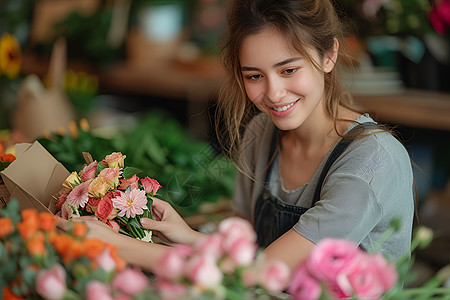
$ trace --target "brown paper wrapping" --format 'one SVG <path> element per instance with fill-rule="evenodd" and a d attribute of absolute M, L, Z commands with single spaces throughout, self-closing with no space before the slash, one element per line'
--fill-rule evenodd
<path fill-rule="evenodd" d="M 17 158 L 7 168 L 0 173 L 10 194 L 9 199 L 18 199 L 20 211 L 26 208 L 33 208 L 40 212 L 47 211 L 52 213 L 56 213 L 56 199 L 64 181 L 69 176 L 70 172 L 47 151 L 38 141 L 31 144 L 29 143 L 16 144 Z"/>

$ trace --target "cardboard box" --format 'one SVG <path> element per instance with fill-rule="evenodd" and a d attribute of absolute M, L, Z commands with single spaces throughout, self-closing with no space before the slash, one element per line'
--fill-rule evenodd
<path fill-rule="evenodd" d="M 56 206 L 58 193 L 62 187 L 62 184 L 71 173 L 47 151 L 38 141 L 31 144 L 29 143 L 16 144 L 15 146 L 17 153 L 16 159 L 4 170 L 0 174 L 10 194 L 9 199 L 18 199 L 20 211 L 26 208 L 35 208 L 38 212 L 47 211 L 53 213 L 57 212 Z"/>

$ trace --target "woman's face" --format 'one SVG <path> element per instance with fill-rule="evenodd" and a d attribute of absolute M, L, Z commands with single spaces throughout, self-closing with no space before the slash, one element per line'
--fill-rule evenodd
<path fill-rule="evenodd" d="M 324 109 L 316 109 L 324 98 L 324 76 L 304 57 L 289 47 L 283 36 L 273 29 L 266 29 L 260 33 L 248 36 L 243 41 L 240 51 L 240 64 L 247 96 L 260 110 L 269 116 L 277 127 L 282 130 L 293 130 L 298 128 L 313 115 L 311 122 L 325 116 Z M 334 64 L 328 62 L 329 58 L 320 59 L 317 51 L 309 50 L 309 53 L 326 72 L 330 72 Z"/>

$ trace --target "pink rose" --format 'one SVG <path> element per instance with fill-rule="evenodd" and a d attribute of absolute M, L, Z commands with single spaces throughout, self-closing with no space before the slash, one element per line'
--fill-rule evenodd
<path fill-rule="evenodd" d="M 337 276 L 341 273 L 345 272 L 353 266 L 357 261 L 360 251 L 356 244 L 350 241 L 341 239 L 325 238 L 318 243 L 311 253 L 306 262 L 306 265 L 310 273 L 322 281 L 329 283 L 335 282 Z"/>
<path fill-rule="evenodd" d="M 91 179 L 94 179 L 98 163 L 96 162 L 98 161 L 95 161 L 90 164 L 85 166 L 84 167 L 80 173 L 81 180 L 84 181 Z"/>
<path fill-rule="evenodd" d="M 106 224 L 111 227 L 114 231 L 118 233 L 120 229 L 120 227 L 117 222 L 116 222 L 112 220 L 106 220 Z"/>
<path fill-rule="evenodd" d="M 101 268 L 106 272 L 110 272 L 114 270 L 116 267 L 116 262 L 112 256 L 109 248 L 107 246 L 102 252 L 100 255 L 99 254 L 95 260 L 95 261 L 99 266 Z"/>
<path fill-rule="evenodd" d="M 395 264 L 392 262 L 387 261 L 385 257 L 381 254 L 379 253 L 375 253 L 377 254 L 373 254 L 373 258 L 376 269 L 379 274 L 379 277 L 382 281 L 385 292 L 386 291 L 390 290 L 398 280 L 398 275 Z"/>
<path fill-rule="evenodd" d="M 161 185 L 154 179 L 152 179 L 147 176 L 146 177 L 140 180 L 140 181 L 146 192 L 146 193 L 150 194 L 155 195 L 157 192 L 161 187 Z"/>
<path fill-rule="evenodd" d="M 293 296 L 294 300 L 315 300 L 319 299 L 322 293 L 321 285 L 308 271 L 305 261 L 297 266 L 292 276 L 290 284 L 287 291 L 289 294 Z"/>
<path fill-rule="evenodd" d="M 52 267 L 47 270 L 43 270 L 39 271 L 36 277 L 36 290 L 39 295 L 46 299 L 53 300 L 57 300 L 62 299 L 64 294 L 67 289 L 66 282 L 66 274 L 64 268 L 60 265 L 56 263 Z"/>
<path fill-rule="evenodd" d="M 113 203 L 110 197 L 105 196 L 105 197 L 102 198 L 98 204 L 95 214 L 100 220 L 104 220 L 108 219 L 109 216 L 113 210 Z"/>
<path fill-rule="evenodd" d="M 228 255 L 237 266 L 244 266 L 250 264 L 253 260 L 255 256 L 257 248 L 256 244 L 245 237 L 241 237 L 234 241 L 230 246 L 228 250 Z"/>
<path fill-rule="evenodd" d="M 379 299 L 385 291 L 384 286 L 383 278 L 380 277 L 380 273 L 378 270 L 376 258 L 364 252 L 360 252 L 357 263 L 352 265 L 352 268 L 348 269 L 337 276 L 337 284 L 348 297 L 355 296 L 359 299 Z"/>
<path fill-rule="evenodd" d="M 138 186 L 139 179 L 135 173 L 132 177 L 128 178 L 124 178 L 120 180 L 120 184 L 118 188 L 118 189 L 123 190 L 127 190 L 125 189 L 129 187 L 132 189 L 139 189 L 139 184 Z"/>
<path fill-rule="evenodd" d="M 113 167 L 123 168 L 124 166 L 124 160 L 126 157 L 124 154 L 123 156 L 121 152 L 113 152 L 113 153 L 105 157 L 105 158 L 102 162 L 106 164 L 109 168 L 115 168 Z"/>
<path fill-rule="evenodd" d="M 183 299 L 185 294 L 187 290 L 186 286 L 179 284 L 174 283 L 168 280 L 160 279 L 156 282 L 156 288 L 159 292 L 159 293 L 164 300 L 174 300 Z"/>
<path fill-rule="evenodd" d="M 213 256 L 209 255 L 203 255 L 201 256 L 195 256 L 191 257 L 186 266 L 186 275 L 194 284 L 198 284 L 204 287 L 208 288 L 216 286 L 220 283 L 223 277 L 222 273 L 219 269 L 216 261 Z"/>
<path fill-rule="evenodd" d="M 182 277 L 184 271 L 185 263 L 185 256 L 182 252 L 178 251 L 174 248 L 173 248 L 168 251 L 164 253 L 164 254 L 158 262 L 158 265 L 155 271 L 155 273 L 158 277 L 170 280 L 176 280 Z"/>
<path fill-rule="evenodd" d="M 112 284 L 113 288 L 118 290 L 128 295 L 132 296 L 136 295 L 148 287 L 149 283 L 146 276 L 138 269 L 131 268 L 127 268 L 119 273 L 113 280 Z"/>
<path fill-rule="evenodd" d="M 250 222 L 238 217 L 230 217 L 220 222 L 218 229 L 224 240 L 223 245 L 226 252 L 235 241 L 241 238 L 244 238 L 252 242 L 256 242 L 256 234 Z"/>
<path fill-rule="evenodd" d="M 93 280 L 88 283 L 86 287 L 86 299 L 89 300 L 112 300 L 113 298 L 111 295 L 110 290 L 108 286 L 102 282 L 95 280 Z"/>
<path fill-rule="evenodd" d="M 260 283 L 264 288 L 270 292 L 279 292 L 283 291 L 286 287 L 288 283 L 290 275 L 290 271 L 287 265 L 281 261 L 269 262 L 266 266 L 265 266 L 260 274 Z"/>
<path fill-rule="evenodd" d="M 222 256 L 223 252 L 222 243 L 222 236 L 219 234 L 212 234 L 208 235 L 204 238 L 200 240 L 200 241 L 196 246 L 197 251 L 201 254 L 208 255 L 212 255 L 217 259 Z"/>
<path fill-rule="evenodd" d="M 108 168 L 104 169 L 99 173 L 98 177 L 102 177 L 105 178 L 110 189 L 112 189 L 116 188 L 119 184 L 120 169 L 117 167 L 113 168 Z"/>

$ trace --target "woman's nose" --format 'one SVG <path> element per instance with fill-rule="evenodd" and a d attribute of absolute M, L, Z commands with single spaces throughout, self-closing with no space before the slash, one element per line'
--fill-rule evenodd
<path fill-rule="evenodd" d="M 267 79 L 267 83 L 266 96 L 271 102 L 276 103 L 280 102 L 284 97 L 286 93 L 286 92 L 282 84 L 279 80 L 275 78 Z"/>

